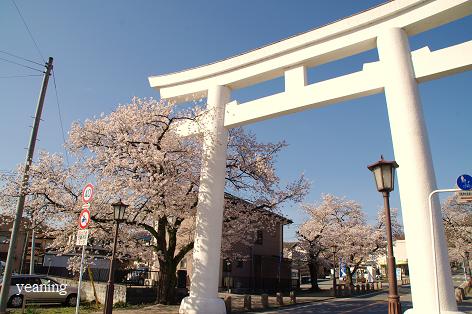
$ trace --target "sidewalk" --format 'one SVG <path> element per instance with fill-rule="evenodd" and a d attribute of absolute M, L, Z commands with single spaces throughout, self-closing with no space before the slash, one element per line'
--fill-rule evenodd
<path fill-rule="evenodd" d="M 154 305 L 149 305 L 141 307 L 126 308 L 120 309 L 114 309 L 113 312 L 127 314 L 127 313 L 140 314 L 173 314 L 178 313 L 179 305 L 163 305 L 158 304 Z M 300 293 L 300 296 L 297 295 L 297 304 L 303 304 L 322 301 L 332 299 L 327 290 L 323 290 L 318 292 L 313 292 L 305 291 Z M 244 295 L 239 294 L 219 293 L 219 297 L 223 299 L 227 296 L 231 296 L 232 300 L 232 313 L 242 313 L 249 312 L 243 309 L 244 301 Z M 261 295 L 251 295 L 252 312 L 262 311 L 261 299 Z M 269 296 L 269 307 L 272 309 L 276 309 L 281 307 L 276 302 L 275 296 Z M 283 307 L 290 307 L 290 299 L 287 293 L 283 298 L 284 303 Z M 99 314 L 103 312 L 95 312 L 92 314 Z"/>
<path fill-rule="evenodd" d="M 322 301 L 332 299 L 333 297 L 329 295 L 329 291 L 324 290 L 317 292 L 308 292 L 304 291 L 298 293 L 296 299 L 298 304 L 302 304 Z M 244 295 L 238 294 L 219 293 L 220 298 L 224 298 L 227 296 L 231 296 L 232 300 L 232 313 L 242 313 L 249 312 L 243 309 L 244 301 Z M 269 307 L 273 309 L 283 307 L 287 307 L 294 306 L 290 304 L 290 298 L 288 294 L 284 294 L 283 301 L 284 305 L 282 307 L 276 303 L 276 298 L 273 294 L 269 296 Z M 261 295 L 251 295 L 252 312 L 257 312 L 263 310 L 261 302 Z"/>

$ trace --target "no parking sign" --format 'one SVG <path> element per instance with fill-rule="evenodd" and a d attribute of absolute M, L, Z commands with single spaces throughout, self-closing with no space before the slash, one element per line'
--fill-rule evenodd
<path fill-rule="evenodd" d="M 83 209 L 80 214 L 79 217 L 79 228 L 81 229 L 86 229 L 90 221 L 90 211 L 87 209 Z"/>

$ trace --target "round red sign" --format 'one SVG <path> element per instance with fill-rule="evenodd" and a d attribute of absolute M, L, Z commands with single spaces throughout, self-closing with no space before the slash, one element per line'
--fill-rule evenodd
<path fill-rule="evenodd" d="M 94 187 L 93 186 L 91 183 L 88 183 L 84 188 L 82 192 L 82 199 L 84 203 L 88 203 L 92 200 Z"/>
<path fill-rule="evenodd" d="M 79 226 L 81 229 L 85 229 L 89 225 L 90 219 L 90 211 L 87 209 L 83 209 L 80 214 L 79 219 Z"/>

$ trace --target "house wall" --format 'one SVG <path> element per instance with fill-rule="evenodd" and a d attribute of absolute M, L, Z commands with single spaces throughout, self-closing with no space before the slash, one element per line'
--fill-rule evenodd
<path fill-rule="evenodd" d="M 10 239 L 11 233 L 12 223 L 8 224 L 4 224 L 0 225 L 0 260 L 5 262 L 7 258 Z M 24 246 L 26 239 L 26 232 L 24 226 L 20 226 L 20 228 L 17 239 L 17 246 L 13 258 L 13 272 L 19 272 L 23 251 Z M 23 267 L 24 269 L 29 266 L 24 265 Z M 27 257 L 27 258 L 29 262 L 29 257 Z"/>
<path fill-rule="evenodd" d="M 21 222 L 17 237 L 17 244 L 13 258 L 13 272 L 20 272 L 23 253 L 26 245 L 26 254 L 23 261 L 23 273 L 28 272 L 29 269 L 31 249 L 31 230 L 29 230 L 31 226 L 30 220 L 24 217 Z M 11 230 L 13 223 L 7 223 L 9 224 L 2 223 L 3 216 L 0 215 L 0 261 L 6 261 L 7 257 L 11 234 Z M 42 264 L 45 251 L 46 248 L 52 239 L 45 237 L 41 231 L 36 231 L 35 248 L 35 265 Z M 41 230 L 42 225 L 38 225 L 37 229 Z"/>
<path fill-rule="evenodd" d="M 282 245 L 281 240 L 283 236 L 282 231 L 280 224 L 277 224 L 276 229 L 271 231 L 266 229 L 262 229 L 263 235 L 263 244 L 254 244 L 253 249 L 253 255 L 279 256 L 282 252 Z"/>
<path fill-rule="evenodd" d="M 291 267 L 290 266 L 291 262 L 287 259 L 281 258 L 283 243 L 283 224 L 278 223 L 275 229 L 271 231 L 262 228 L 263 239 L 262 244 L 255 244 L 256 233 L 250 241 L 253 244 L 249 246 L 241 243 L 235 243 L 232 248 L 231 253 L 246 257 L 239 262 L 236 258 L 231 260 L 231 272 L 227 272 L 224 266 L 225 261 L 222 257 L 220 264 L 219 286 L 220 290 L 226 290 L 230 287 L 233 291 L 260 290 L 269 291 L 277 289 L 279 284 L 287 286 L 290 280 Z M 191 254 L 187 254 L 186 259 L 187 264 L 185 269 L 190 280 L 192 273 L 192 258 Z"/>
<path fill-rule="evenodd" d="M 68 254 L 62 255 L 58 255 L 54 252 L 44 254 L 43 266 L 48 267 L 59 267 L 68 268 L 68 263 L 70 258 L 76 255 Z M 108 257 L 100 256 L 98 257 L 94 257 L 93 261 L 90 265 L 90 268 L 94 269 L 98 268 L 99 269 L 108 269 L 110 261 Z"/>

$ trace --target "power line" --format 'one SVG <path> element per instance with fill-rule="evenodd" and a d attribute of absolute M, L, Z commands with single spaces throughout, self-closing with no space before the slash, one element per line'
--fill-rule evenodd
<path fill-rule="evenodd" d="M 0 53 L 2 53 L 19 59 L 33 63 L 37 65 L 43 66 L 45 65 L 38 62 L 22 57 L 8 52 L 3 50 L 0 50 Z"/>
<path fill-rule="evenodd" d="M 18 7 L 14 0 L 11 0 L 11 1 L 14 5 L 24 24 L 39 54 L 44 63 L 46 63 L 45 59 L 42 54 L 40 49 L 29 28 Z"/>
<path fill-rule="evenodd" d="M 18 75 L 4 76 L 0 76 L 0 78 L 14 78 L 29 77 L 35 77 L 42 76 L 42 74 L 35 74 L 31 75 Z"/>
<path fill-rule="evenodd" d="M 15 176 L 18 174 L 14 171 L 8 170 L 4 170 L 0 169 L 0 175 L 8 176 L 12 177 L 10 176 Z"/>
<path fill-rule="evenodd" d="M 18 63 L 14 61 L 13 61 L 0 57 L 0 60 L 23 67 L 31 69 L 37 71 L 44 73 L 43 70 L 41 70 L 22 64 Z"/>
<path fill-rule="evenodd" d="M 59 119 L 63 141 L 64 146 L 66 142 L 64 129 L 63 124 L 62 116 L 60 106 L 59 100 L 56 83 L 55 76 L 55 72 L 53 68 L 52 73 L 53 80 L 54 86 L 56 99 L 58 111 Z M 64 147 L 65 155 L 67 164 L 69 167 L 69 160 L 67 151 Z"/>

